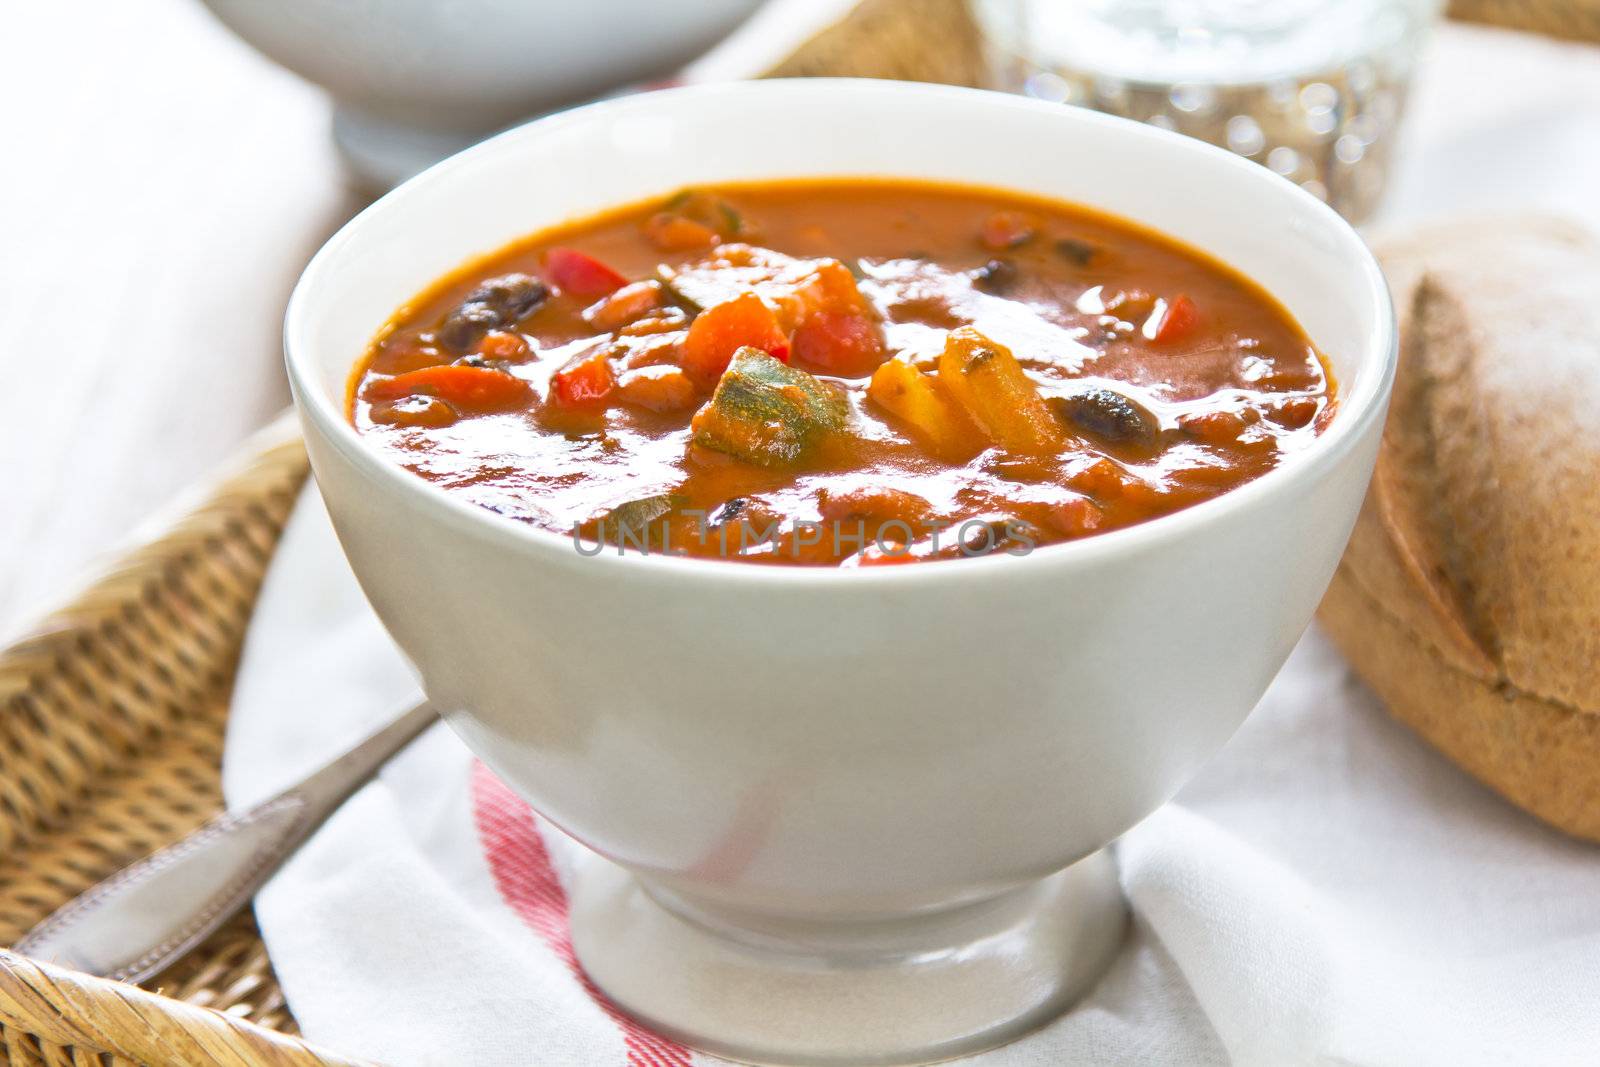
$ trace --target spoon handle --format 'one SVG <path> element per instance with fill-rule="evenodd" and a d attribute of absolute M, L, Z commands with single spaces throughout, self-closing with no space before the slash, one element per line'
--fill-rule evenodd
<path fill-rule="evenodd" d="M 431 706 L 424 701 L 297 784 L 245 811 L 223 813 L 174 843 L 108 877 L 56 910 L 13 947 L 17 952 L 103 977 L 140 983 L 190 951 L 251 901 L 256 892 L 349 795 L 376 773 L 384 763 L 438 718 Z"/>

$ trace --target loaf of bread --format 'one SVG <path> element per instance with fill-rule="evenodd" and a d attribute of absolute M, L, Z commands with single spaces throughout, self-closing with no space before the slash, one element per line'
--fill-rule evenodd
<path fill-rule="evenodd" d="M 1396 715 L 1459 765 L 1527 811 L 1572 834 L 1600 841 L 1600 239 L 1568 224 L 1544 218 L 1510 218 L 1412 233 L 1378 247 L 1400 318 L 1401 363 L 1378 467 L 1351 543 L 1321 608 L 1321 621 L 1356 669 Z"/>

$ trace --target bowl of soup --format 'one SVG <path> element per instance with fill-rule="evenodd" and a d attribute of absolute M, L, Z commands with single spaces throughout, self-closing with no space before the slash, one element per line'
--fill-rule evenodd
<path fill-rule="evenodd" d="M 759 1063 L 898 1063 L 951 1057 L 1010 1040 L 1081 996 L 1116 950 L 1123 919 L 1107 845 L 1172 795 L 1243 722 L 1305 628 L 1341 554 L 1369 478 L 1395 364 L 1394 322 L 1380 272 L 1358 237 L 1331 211 L 1287 182 L 1228 153 L 1139 124 L 993 93 L 897 83 L 813 80 L 676 89 L 595 105 L 519 128 L 437 166 L 364 211 L 316 256 L 295 292 L 285 326 L 288 366 L 317 480 L 356 576 L 430 696 L 475 754 L 588 852 L 572 880 L 574 942 L 588 974 L 626 1011 L 694 1046 Z"/>

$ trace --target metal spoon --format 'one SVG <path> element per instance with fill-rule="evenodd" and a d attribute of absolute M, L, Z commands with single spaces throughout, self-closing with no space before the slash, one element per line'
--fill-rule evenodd
<path fill-rule="evenodd" d="M 389 759 L 438 718 L 431 705 L 421 703 L 291 788 L 245 811 L 222 814 L 170 845 L 100 882 L 55 911 L 13 947 L 19 953 L 102 977 L 139 982 L 155 975 L 190 951 L 243 908 L 292 853 L 361 785 Z"/>

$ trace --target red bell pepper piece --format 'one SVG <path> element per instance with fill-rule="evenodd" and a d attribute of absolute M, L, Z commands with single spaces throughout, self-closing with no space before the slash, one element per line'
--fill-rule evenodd
<path fill-rule="evenodd" d="M 681 362 L 684 369 L 702 385 L 710 385 L 720 378 L 738 349 L 747 346 L 759 348 L 781 361 L 788 362 L 790 342 L 780 326 L 773 310 L 758 296 L 747 292 L 733 299 L 703 310 L 692 322 L 686 336 Z"/>
<path fill-rule="evenodd" d="M 1199 310 L 1193 301 L 1185 294 L 1178 296 L 1168 304 L 1150 335 L 1152 341 L 1163 344 L 1178 341 L 1189 335 L 1199 326 L 1200 320 Z"/>
<path fill-rule="evenodd" d="M 592 256 L 568 247 L 557 247 L 549 250 L 545 259 L 545 271 L 548 279 L 560 292 L 582 298 L 591 299 L 610 294 L 627 283 L 626 277 Z"/>
<path fill-rule="evenodd" d="M 550 399 L 555 405 L 566 408 L 587 406 L 606 401 L 616 385 L 615 378 L 605 348 L 600 348 L 590 352 L 579 353 L 552 375 L 550 382 Z"/>
<path fill-rule="evenodd" d="M 450 364 L 427 367 L 385 379 L 375 379 L 366 386 L 364 394 L 368 400 L 395 400 L 414 395 L 435 396 L 447 402 L 460 414 L 479 414 L 513 410 L 531 401 L 532 391 L 528 381 L 499 369 Z"/>

